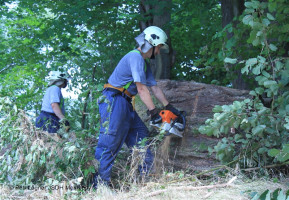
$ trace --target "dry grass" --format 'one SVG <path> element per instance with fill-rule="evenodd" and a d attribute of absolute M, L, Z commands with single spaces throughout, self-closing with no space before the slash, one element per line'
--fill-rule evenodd
<path fill-rule="evenodd" d="M 275 183 L 272 181 L 263 179 L 249 180 L 239 176 L 237 178 L 233 183 L 228 186 L 222 185 L 233 177 L 228 177 L 225 179 L 215 180 L 211 183 L 195 179 L 195 181 L 181 181 L 174 183 L 167 181 L 174 174 L 167 174 L 160 178 L 158 182 L 147 182 L 144 184 L 133 184 L 129 190 L 117 189 L 110 189 L 101 185 L 97 191 L 91 189 L 80 193 L 79 191 L 71 190 L 54 190 L 50 192 L 47 190 L 12 190 L 6 186 L 2 186 L 0 189 L 0 199 L 66 199 L 64 198 L 73 199 L 79 199 L 114 200 L 120 200 L 125 199 L 138 200 L 159 200 L 163 199 L 170 200 L 181 200 L 192 199 L 196 200 L 200 199 L 217 200 L 244 200 L 251 199 L 250 194 L 253 192 L 257 192 L 261 193 L 267 189 L 272 191 L 278 188 L 288 190 L 288 182 L 284 181 L 279 183 Z"/>

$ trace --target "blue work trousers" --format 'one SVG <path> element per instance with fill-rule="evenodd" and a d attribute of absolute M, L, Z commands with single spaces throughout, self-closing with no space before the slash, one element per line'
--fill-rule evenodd
<path fill-rule="evenodd" d="M 36 119 L 36 126 L 37 128 L 41 128 L 45 131 L 48 131 L 48 133 L 55 133 L 59 130 L 60 126 L 59 119 L 54 113 L 50 113 L 43 111 L 42 110 L 40 114 Z"/>
<path fill-rule="evenodd" d="M 147 128 L 138 115 L 133 109 L 132 105 L 128 97 L 122 96 L 126 94 L 117 93 L 106 88 L 103 92 L 103 99 L 99 101 L 99 109 L 101 120 L 101 124 L 99 137 L 98 144 L 96 148 L 95 157 L 99 162 L 98 179 L 100 178 L 102 182 L 106 183 L 110 183 L 111 172 L 114 161 L 124 142 L 131 149 L 134 145 L 138 146 L 138 142 L 148 136 L 148 130 Z M 152 153 L 148 147 L 145 156 L 144 162 L 139 168 L 140 173 L 147 174 L 152 167 L 154 157 Z"/>

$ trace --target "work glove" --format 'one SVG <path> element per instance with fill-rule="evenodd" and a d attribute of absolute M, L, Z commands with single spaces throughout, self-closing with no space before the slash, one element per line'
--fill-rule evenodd
<path fill-rule="evenodd" d="M 161 122 L 162 120 L 161 116 L 159 115 L 160 111 L 159 109 L 155 108 L 153 110 L 149 110 L 148 113 L 150 114 L 151 118 L 150 122 L 153 124 L 156 124 Z"/>
<path fill-rule="evenodd" d="M 66 132 L 68 132 L 70 129 L 70 124 L 68 120 L 64 118 L 59 121 L 60 122 L 60 126 L 63 127 Z"/>
<path fill-rule="evenodd" d="M 174 107 L 169 103 L 169 104 L 165 106 L 165 110 L 169 110 L 170 111 L 174 114 L 178 116 L 182 113 L 177 109 Z"/>

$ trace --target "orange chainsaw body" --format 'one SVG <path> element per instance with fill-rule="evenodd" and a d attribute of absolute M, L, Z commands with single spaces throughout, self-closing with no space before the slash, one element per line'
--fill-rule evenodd
<path fill-rule="evenodd" d="M 179 117 L 172 112 L 168 110 L 161 110 L 159 113 L 162 119 L 162 122 L 160 123 L 150 123 L 151 126 L 155 127 L 158 131 L 163 130 L 166 132 L 165 136 L 170 135 L 178 136 L 179 137 L 183 137 L 182 134 L 184 130 L 185 124 L 185 119 L 183 114 L 181 115 L 182 119 L 182 121 L 177 121 L 180 119 L 180 115 Z"/>
<path fill-rule="evenodd" d="M 160 113 L 159 113 L 162 118 L 162 122 L 166 122 L 170 124 L 171 122 L 172 121 L 173 121 L 178 117 L 170 111 L 168 110 L 161 110 Z"/>

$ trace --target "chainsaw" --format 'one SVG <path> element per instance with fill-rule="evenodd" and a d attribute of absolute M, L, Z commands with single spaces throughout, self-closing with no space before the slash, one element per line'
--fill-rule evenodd
<path fill-rule="evenodd" d="M 161 110 L 159 114 L 161 117 L 162 118 L 162 122 L 156 124 L 151 122 L 150 125 L 160 131 L 164 130 L 165 132 L 165 136 L 171 135 L 179 137 L 183 137 L 183 132 L 185 128 L 186 122 L 185 118 L 186 114 L 186 112 L 185 111 L 181 111 L 179 116 L 177 116 L 170 111 L 168 110 Z"/>

